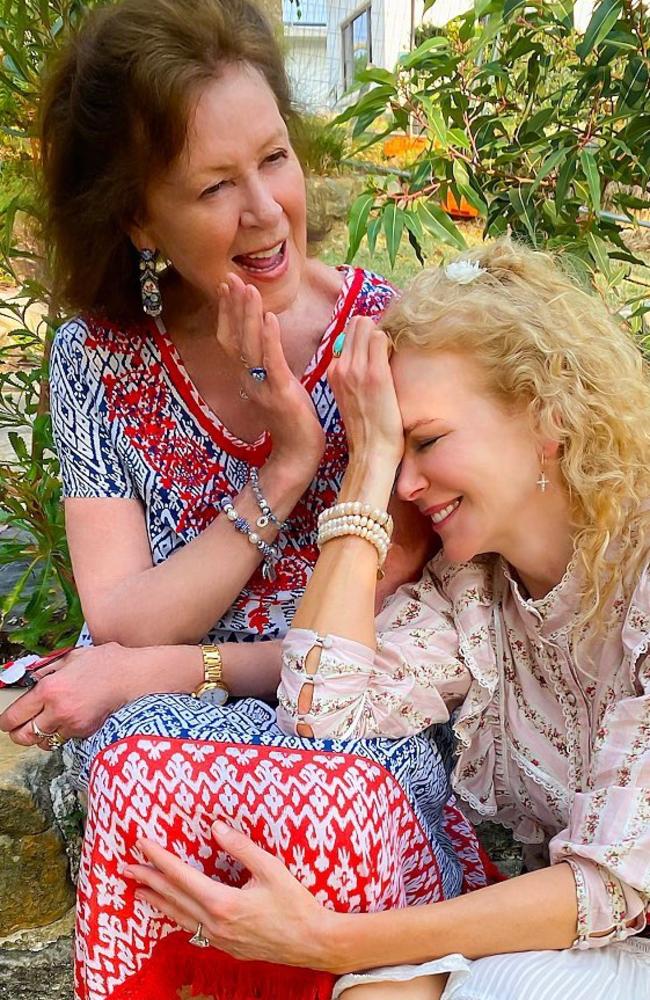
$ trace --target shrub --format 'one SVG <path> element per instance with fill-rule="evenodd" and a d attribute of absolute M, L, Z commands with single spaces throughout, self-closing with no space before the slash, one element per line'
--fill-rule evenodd
<path fill-rule="evenodd" d="M 394 72 L 370 67 L 358 74 L 360 84 L 369 84 L 337 121 L 351 121 L 358 145 L 366 147 L 392 133 L 414 131 L 427 141 L 407 177 L 376 180 L 354 204 L 350 219 L 349 256 L 353 257 L 364 237 L 372 248 L 379 232 L 384 232 L 392 260 L 405 234 L 421 260 L 424 230 L 461 249 L 464 239 L 441 206 L 450 193 L 459 205 L 463 198 L 485 219 L 484 235 L 491 238 L 507 230 L 533 244 L 562 250 L 628 317 L 633 327 L 640 332 L 644 313 L 650 309 L 649 292 L 642 261 L 632 250 L 624 230 L 635 226 L 638 213 L 650 208 L 650 115 L 647 108 L 650 20 L 646 6 L 633 0 L 600 0 L 583 37 L 573 28 L 573 3 L 530 0 L 478 0 L 471 11 L 453 22 L 449 31 L 429 36 L 412 52 L 402 58 Z"/>

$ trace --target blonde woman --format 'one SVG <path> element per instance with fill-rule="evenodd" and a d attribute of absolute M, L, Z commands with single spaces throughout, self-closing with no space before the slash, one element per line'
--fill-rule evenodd
<path fill-rule="evenodd" d="M 216 885 L 150 842 L 140 845 L 153 867 L 134 867 L 143 897 L 189 930 L 199 921 L 209 942 L 236 955 L 344 972 L 333 993 L 351 1000 L 401 996 L 455 1000 L 549 1000 L 554 997 L 641 1000 L 650 996 L 650 943 L 645 933 L 650 895 L 650 511 L 650 387 L 639 350 L 594 298 L 579 289 L 546 257 L 501 240 L 442 269 L 423 273 L 384 318 L 390 341 L 365 318 L 352 327 L 330 374 L 348 434 L 350 461 L 336 507 L 320 516 L 321 555 L 285 643 L 279 719 L 286 730 L 302 736 L 346 738 L 410 735 L 452 716 L 458 745 L 453 786 L 473 818 L 493 818 L 510 828 L 542 866 L 517 878 L 441 903 L 368 914 L 336 914 L 324 909 L 279 863 L 222 823 L 213 831 L 221 846 L 253 873 L 245 891 Z M 373 615 L 375 580 L 390 534 L 385 512 L 397 470 L 397 492 L 429 516 L 444 546 L 420 580 L 390 597 L 376 622 Z"/>

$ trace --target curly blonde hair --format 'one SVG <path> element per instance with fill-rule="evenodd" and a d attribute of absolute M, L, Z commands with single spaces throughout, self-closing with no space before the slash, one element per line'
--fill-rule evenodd
<path fill-rule="evenodd" d="M 467 354 L 483 368 L 489 390 L 504 404 L 527 410 L 539 435 L 560 442 L 559 466 L 570 497 L 576 552 L 586 572 L 580 625 L 596 618 L 618 586 L 632 587 L 648 554 L 650 535 L 650 382 L 649 373 L 638 344 L 611 316 L 602 300 L 578 287 L 550 255 L 525 248 L 504 238 L 463 254 L 460 259 L 470 263 L 455 275 L 444 268 L 424 270 L 388 310 L 382 323 L 397 350 L 407 345 L 428 352 L 451 350 Z M 469 264 L 480 269 L 473 277 Z"/>

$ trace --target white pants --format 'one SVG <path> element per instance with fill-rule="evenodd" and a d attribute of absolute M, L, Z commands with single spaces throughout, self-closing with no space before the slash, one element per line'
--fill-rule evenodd
<path fill-rule="evenodd" d="M 418 966 L 404 966 L 373 970 L 369 972 L 344 976 L 337 983 L 333 995 L 334 1000 L 347 988 L 373 982 L 402 981 L 443 972 L 450 974 L 442 1000 L 650 1000 L 650 940 L 632 937 L 625 941 L 600 948 L 586 950 L 544 951 L 506 954 L 470 961 L 459 955 L 452 955 Z"/>

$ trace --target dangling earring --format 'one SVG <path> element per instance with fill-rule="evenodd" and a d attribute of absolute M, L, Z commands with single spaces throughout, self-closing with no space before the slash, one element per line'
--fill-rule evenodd
<path fill-rule="evenodd" d="M 540 476 L 536 483 L 536 484 L 543 494 L 550 484 L 550 480 L 547 479 L 545 473 L 545 468 L 546 458 L 544 452 L 542 452 L 541 459 L 541 467 Z"/>
<path fill-rule="evenodd" d="M 156 271 L 156 262 L 158 255 L 157 251 L 146 248 L 139 251 L 139 277 L 141 292 L 142 307 L 145 314 L 154 317 L 160 316 L 162 310 L 162 302 L 158 277 Z"/>

